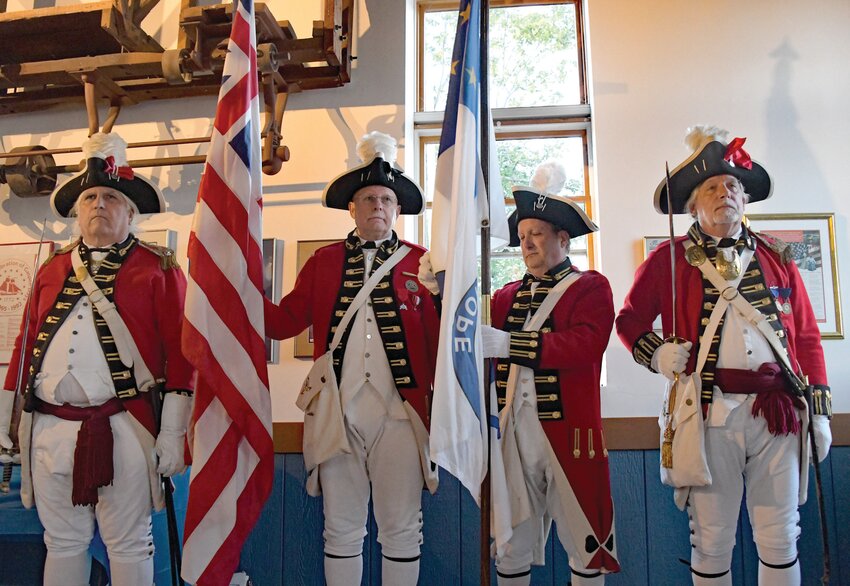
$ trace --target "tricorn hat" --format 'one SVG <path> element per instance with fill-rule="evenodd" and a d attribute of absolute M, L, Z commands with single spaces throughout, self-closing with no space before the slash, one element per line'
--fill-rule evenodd
<path fill-rule="evenodd" d="M 91 187 L 104 186 L 112 188 L 126 195 L 136 206 L 140 214 L 157 213 L 165 210 L 164 198 L 158 188 L 143 177 L 137 174 L 127 165 L 126 152 L 126 142 L 116 133 L 98 133 L 92 135 L 83 145 L 83 152 L 86 159 L 86 166 L 84 170 L 58 186 L 51 195 L 51 206 L 59 216 L 68 217 L 75 203 L 82 192 Z"/>
<path fill-rule="evenodd" d="M 694 189 L 704 181 L 714 176 L 723 175 L 730 175 L 739 179 L 749 197 L 749 202 L 755 202 L 767 199 L 772 193 L 772 180 L 763 166 L 752 160 L 747 152 L 742 148 L 746 138 L 736 138 L 726 144 L 727 131 L 710 126 L 696 126 L 689 130 L 684 141 L 694 153 L 670 173 L 670 200 L 674 214 L 688 213 L 685 206 Z M 654 204 L 657 211 L 663 214 L 668 213 L 667 190 L 666 176 L 655 189 Z"/>
<path fill-rule="evenodd" d="M 508 218 L 510 238 L 509 246 L 519 246 L 518 225 L 522 219 L 535 218 L 549 222 L 558 228 L 567 231 L 571 239 L 596 231 L 598 227 L 577 204 L 568 198 L 556 195 L 562 190 L 566 179 L 566 173 L 562 164 L 557 161 L 549 160 L 538 166 L 532 179 L 532 187 L 516 186 L 512 188 L 517 208 Z"/>
<path fill-rule="evenodd" d="M 397 146 L 395 138 L 380 132 L 374 131 L 362 137 L 357 146 L 357 152 L 363 164 L 343 173 L 331 181 L 324 190 L 322 203 L 325 207 L 346 210 L 355 193 L 360 189 L 372 185 L 381 185 L 389 188 L 395 193 L 401 208 L 401 214 L 418 215 L 424 208 L 424 196 L 418 184 L 403 173 L 402 169 L 395 165 Z"/>

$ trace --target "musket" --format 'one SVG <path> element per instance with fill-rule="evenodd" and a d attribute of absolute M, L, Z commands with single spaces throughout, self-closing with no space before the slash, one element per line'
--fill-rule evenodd
<path fill-rule="evenodd" d="M 677 301 L 675 238 L 671 196 L 670 189 L 670 177 L 669 164 L 665 162 L 665 172 L 668 224 L 670 249 L 672 304 L 672 328 L 671 335 L 665 342 L 679 343 L 676 321 Z M 679 373 L 674 373 L 674 380 L 669 393 L 666 412 L 666 421 L 661 448 L 661 466 L 669 469 L 673 467 L 673 440 L 675 432 L 672 426 L 676 402 L 677 388 L 679 380 Z"/>
<path fill-rule="evenodd" d="M 19 350 L 18 371 L 14 392 L 16 397 L 12 400 L 14 405 L 18 396 L 23 394 L 21 387 L 23 375 L 29 326 L 29 321 L 31 314 L 33 288 L 36 274 L 40 263 L 40 257 L 46 230 L 46 216 L 43 220 L 41 233 L 31 273 L 28 292 L 28 296 L 24 318 L 23 327 L 21 338 L 21 346 Z M 7 455 L 12 459 L 14 456 L 14 446 L 9 450 L 0 448 L 0 455 Z"/>

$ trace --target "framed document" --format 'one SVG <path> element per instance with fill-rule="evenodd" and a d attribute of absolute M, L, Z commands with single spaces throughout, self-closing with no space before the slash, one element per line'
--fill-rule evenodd
<path fill-rule="evenodd" d="M 833 213 L 802 213 L 800 214 L 755 214 L 746 216 L 753 230 L 778 238 L 788 244 L 803 281 L 823 339 L 844 339 L 837 262 Z"/>
<path fill-rule="evenodd" d="M 0 364 L 9 364 L 15 341 L 20 329 L 35 274 L 40 265 L 54 249 L 54 242 L 33 242 L 0 244 Z"/>

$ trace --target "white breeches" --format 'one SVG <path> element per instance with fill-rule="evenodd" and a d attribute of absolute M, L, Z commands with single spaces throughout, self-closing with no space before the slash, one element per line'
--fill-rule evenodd
<path fill-rule="evenodd" d="M 74 454 L 80 422 L 69 421 L 41 413 L 34 413 L 32 441 L 32 475 L 35 501 L 40 520 L 45 529 L 44 540 L 50 555 L 54 557 L 75 556 L 86 552 L 94 533 L 95 520 L 111 561 L 129 563 L 138 562 L 152 557 L 154 549 L 151 533 L 151 514 L 152 502 L 147 462 L 141 446 L 135 434 L 127 413 L 123 412 L 109 417 L 114 439 L 113 459 L 114 475 L 112 484 L 98 489 L 98 503 L 94 506 L 74 506 L 71 502 Z"/>
<path fill-rule="evenodd" d="M 511 575 L 528 570 L 532 564 L 539 565 L 545 563 L 543 551 L 553 519 L 561 542 L 568 556 L 570 568 L 589 575 L 596 575 L 600 571 L 586 569 L 571 545 L 574 540 L 567 530 L 571 521 L 564 504 L 565 498 L 559 489 L 559 482 L 567 482 L 543 429 L 534 406 L 525 404 L 516 413 L 517 446 L 522 462 L 522 470 L 507 470 L 508 475 L 520 474 L 524 475 L 532 510 L 532 516 L 514 528 L 504 554 L 496 558 L 496 566 L 500 573 Z"/>
<path fill-rule="evenodd" d="M 713 482 L 710 486 L 692 488 L 687 502 L 693 549 L 692 565 L 694 569 L 713 574 L 728 570 L 730 566 L 741 500 L 746 488 L 746 504 L 759 557 L 768 564 L 785 564 L 797 558 L 796 540 L 800 536 L 798 505 L 799 471 L 799 435 L 774 436 L 768 431 L 766 421 L 761 417 L 754 418 L 751 413 L 754 397 L 750 396 L 729 414 L 723 426 L 706 428 L 706 454 Z"/>
<path fill-rule="evenodd" d="M 370 492 L 373 498 L 373 508 L 383 555 L 392 558 L 412 558 L 419 555 L 422 538 L 421 496 L 424 483 L 419 452 L 410 420 L 391 418 L 389 412 L 398 413 L 401 399 L 396 392 L 391 400 L 399 401 L 399 405 L 388 406 L 373 387 L 367 384 L 346 404 L 345 415 L 346 429 L 352 453 L 337 456 L 318 466 L 323 495 L 325 552 L 330 555 L 347 557 L 361 554 L 366 530 Z"/>

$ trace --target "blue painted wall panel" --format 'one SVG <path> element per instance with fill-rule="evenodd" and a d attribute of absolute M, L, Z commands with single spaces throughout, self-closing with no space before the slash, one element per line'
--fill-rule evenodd
<path fill-rule="evenodd" d="M 672 503 L 672 491 L 658 481 L 658 450 L 612 452 L 610 458 L 622 573 L 608 577 L 609 585 L 678 585 L 690 583 L 687 567 L 676 560 L 690 555 L 686 514 L 678 511 Z M 295 454 L 275 457 L 276 478 L 272 494 L 257 527 L 244 548 L 241 565 L 258 586 L 277 585 L 323 584 L 322 519 L 321 500 L 305 496 L 303 458 Z M 425 543 L 423 547 L 421 584 L 452 585 L 475 585 L 479 583 L 479 511 L 471 498 L 455 479 L 443 473 L 439 494 L 423 496 Z M 35 511 L 23 511 L 10 495 L 0 505 L 0 584 L 39 584 L 44 553 L 40 526 L 33 522 Z M 823 465 L 824 494 L 827 506 L 832 559 L 832 584 L 850 584 L 850 557 L 838 553 L 850 551 L 850 447 L 836 447 Z M 808 504 L 801 509 L 802 538 L 799 544 L 804 584 L 818 584 L 822 572 L 820 531 L 813 485 Z M 742 510 L 733 565 L 736 585 L 755 586 L 758 563 L 746 512 Z M 547 543 L 547 567 L 535 569 L 533 584 L 566 584 L 566 560 L 555 538 Z M 378 584 L 380 553 L 375 544 L 374 520 L 370 519 L 370 536 L 366 544 L 371 566 L 364 573 L 364 584 Z M 158 555 L 168 560 L 161 515 L 155 518 Z M 168 583 L 167 565 L 157 560 L 157 583 Z M 185 487 L 178 494 L 178 509 L 181 520 L 185 510 Z M 178 480 L 185 486 L 187 477 Z"/>

